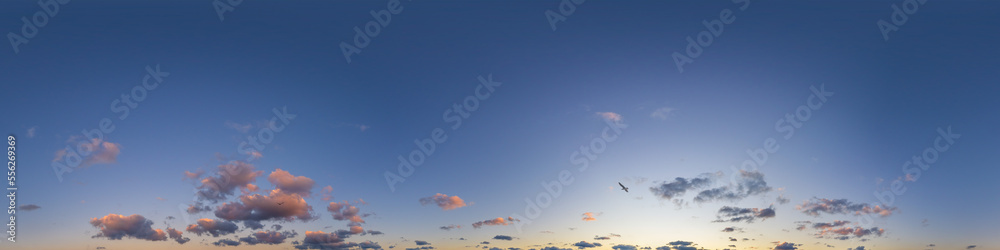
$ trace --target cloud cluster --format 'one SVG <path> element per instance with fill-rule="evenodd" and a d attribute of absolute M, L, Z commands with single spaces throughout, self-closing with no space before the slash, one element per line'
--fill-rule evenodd
<path fill-rule="evenodd" d="M 805 201 L 801 205 L 797 205 L 796 209 L 801 211 L 806 214 L 814 216 L 818 216 L 822 213 L 833 214 L 852 214 L 856 215 L 867 214 L 876 214 L 885 217 L 890 215 L 898 209 L 894 207 L 882 207 L 878 205 L 872 206 L 867 203 L 854 203 L 844 199 L 819 199 L 814 197 L 812 199 Z"/>
<path fill-rule="evenodd" d="M 162 229 L 152 229 L 153 222 L 140 215 L 136 214 L 125 216 L 117 214 L 109 214 L 101 218 L 93 218 L 89 221 L 91 225 L 98 228 L 100 232 L 91 238 L 107 238 L 111 240 L 120 240 L 125 237 L 153 241 L 163 241 L 167 239 L 167 235 Z"/>
<path fill-rule="evenodd" d="M 167 232 L 169 238 L 174 239 L 177 243 L 182 244 L 186 243 L 186 242 L 190 241 L 190 239 L 182 236 L 182 232 L 173 228 L 167 228 L 166 232 Z"/>
<path fill-rule="evenodd" d="M 420 198 L 419 201 L 422 205 L 435 204 L 444 210 L 451 210 L 467 206 L 466 202 L 457 196 L 450 196 L 440 193 L 434 195 L 429 197 Z"/>
<path fill-rule="evenodd" d="M 217 217 L 228 220 L 237 221 L 251 220 L 255 221 L 276 220 L 292 221 L 296 219 L 303 221 L 308 221 L 318 218 L 311 213 L 313 209 L 299 194 L 282 192 L 280 189 L 274 189 L 267 196 L 259 194 L 247 195 L 240 196 L 239 201 L 225 203 L 217 208 L 214 213 Z"/>
<path fill-rule="evenodd" d="M 789 242 L 778 242 L 774 248 L 772 249 L 775 250 L 793 250 L 800 249 L 797 247 L 803 245 L 801 244 L 797 244 Z"/>
<path fill-rule="evenodd" d="M 330 202 L 327 208 L 328 211 L 332 213 L 333 218 L 336 220 L 342 221 L 346 220 L 357 223 L 364 223 L 365 221 L 358 215 L 360 211 L 358 207 L 351 205 L 346 201 L 341 202 L 343 203 Z"/>
<path fill-rule="evenodd" d="M 359 243 L 347 242 L 345 241 L 346 235 L 342 232 L 326 233 L 322 231 L 306 231 L 303 241 L 294 245 L 296 249 L 345 249 L 359 248 L 364 249 L 382 249 L 377 243 L 375 243 L 368 241 Z"/>
<path fill-rule="evenodd" d="M 225 235 L 235 233 L 238 227 L 235 223 L 226 221 L 219 221 L 207 218 L 203 218 L 198 220 L 195 224 L 188 225 L 185 230 L 200 236 L 203 234 L 208 234 L 213 237 L 217 237 L 221 235 Z"/>
<path fill-rule="evenodd" d="M 718 211 L 718 219 L 712 222 L 742 222 L 751 223 L 759 219 L 763 220 L 768 218 L 772 218 L 776 215 L 773 207 L 763 208 L 744 208 L 725 206 Z"/>
<path fill-rule="evenodd" d="M 262 231 L 261 231 L 258 231 L 246 237 L 239 238 L 239 242 L 243 242 L 249 245 L 264 244 L 272 245 L 277 244 L 281 244 L 287 239 L 296 236 L 297 234 L 293 232 Z"/>
<path fill-rule="evenodd" d="M 702 191 L 694 198 L 694 201 L 701 203 L 717 200 L 738 201 L 752 195 L 762 194 L 773 190 L 768 185 L 764 179 L 764 175 L 757 171 L 741 171 L 736 187 L 725 186 Z"/>
<path fill-rule="evenodd" d="M 238 188 L 248 189 L 252 188 L 252 183 L 255 182 L 256 178 L 263 175 L 264 171 L 255 171 L 255 167 L 252 164 L 240 161 L 232 161 L 226 164 L 219 165 L 216 175 L 210 176 L 205 178 L 200 181 L 198 195 L 201 199 L 213 202 L 219 202 L 234 194 L 234 190 Z"/>

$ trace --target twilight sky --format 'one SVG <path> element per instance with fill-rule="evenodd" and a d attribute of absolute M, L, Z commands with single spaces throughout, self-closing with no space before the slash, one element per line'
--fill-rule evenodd
<path fill-rule="evenodd" d="M 0 1 L 0 25 L 9 45 L 0 46 L 1 131 L 16 138 L 16 242 L 2 241 L 0 249 L 668 249 L 1000 249 L 997 234 L 999 126 L 1000 61 L 999 2 L 991 1 L 503 1 L 82 1 Z"/>

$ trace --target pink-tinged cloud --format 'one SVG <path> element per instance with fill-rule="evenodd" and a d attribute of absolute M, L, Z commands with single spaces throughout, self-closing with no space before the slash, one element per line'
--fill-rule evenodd
<path fill-rule="evenodd" d="M 477 229 L 485 225 L 494 226 L 505 225 L 509 225 L 513 224 L 514 221 L 520 221 L 511 217 L 505 218 L 499 217 L 497 218 L 473 223 L 472 226 Z"/>
<path fill-rule="evenodd" d="M 333 199 L 332 193 L 333 189 L 332 186 L 325 186 L 321 191 L 321 200 L 325 201 L 329 201 Z"/>
<path fill-rule="evenodd" d="M 279 189 L 286 193 L 297 194 L 303 197 L 309 197 L 311 193 L 311 189 L 315 183 L 312 179 L 304 176 L 294 176 L 288 172 L 279 168 L 270 174 L 267 179 Z"/>
<path fill-rule="evenodd" d="M 845 199 L 820 199 L 814 198 L 809 200 L 804 201 L 801 205 L 797 205 L 796 209 L 801 211 L 806 214 L 814 216 L 819 216 L 820 213 L 837 214 L 852 214 L 856 215 L 869 214 L 875 214 L 886 217 L 892 214 L 898 208 L 892 207 L 883 207 L 879 205 L 872 206 L 867 203 L 855 203 L 848 201 Z"/>
<path fill-rule="evenodd" d="M 199 169 L 194 172 L 186 171 L 183 172 L 184 178 L 182 179 L 187 179 L 196 180 L 200 178 L 204 173 L 204 170 Z"/>
<path fill-rule="evenodd" d="M 200 236 L 203 234 L 208 234 L 214 237 L 235 233 L 238 228 L 236 224 L 232 222 L 222 221 L 218 221 L 211 219 L 205 218 L 197 220 L 196 224 L 192 224 L 187 227 L 186 231 L 194 233 Z"/>
<path fill-rule="evenodd" d="M 591 212 L 587 212 L 582 215 L 583 216 L 582 220 L 585 221 L 594 221 L 597 219 L 593 217 L 596 216 Z"/>
<path fill-rule="evenodd" d="M 217 208 L 214 214 L 218 217 L 226 220 L 239 221 L 249 220 L 256 221 L 270 220 L 289 221 L 297 220 L 309 221 L 317 218 L 311 213 L 313 209 L 299 194 L 289 194 L 276 189 L 271 191 L 267 196 L 259 194 L 247 195 L 240 196 L 238 202 L 225 203 L 221 206 Z"/>
<path fill-rule="evenodd" d="M 360 209 L 358 207 L 351 205 L 346 201 L 341 202 L 343 203 L 331 202 L 329 204 L 327 210 L 332 213 L 333 218 L 340 221 L 347 220 L 357 223 L 364 223 L 365 221 L 358 214 Z"/>
<path fill-rule="evenodd" d="M 432 204 L 432 202 L 444 210 L 451 210 L 467 206 L 466 202 L 457 196 L 449 196 L 444 194 L 438 193 L 436 195 L 429 197 L 424 197 L 419 200 L 422 205 Z"/>
<path fill-rule="evenodd" d="M 120 240 L 124 238 L 132 238 L 153 241 L 166 241 L 167 235 L 162 229 L 154 229 L 150 226 L 154 223 L 140 215 L 136 214 L 125 216 L 117 214 L 109 214 L 101 218 L 93 218 L 89 221 L 91 225 L 98 228 L 100 232 L 91 238 L 107 238 L 111 240 Z"/>
<path fill-rule="evenodd" d="M 612 112 L 596 112 L 596 114 L 604 119 L 609 120 L 615 122 L 621 122 L 623 118 L 620 114 Z"/>
<path fill-rule="evenodd" d="M 255 167 L 252 164 L 240 161 L 232 161 L 227 164 L 219 165 L 216 175 L 207 177 L 201 180 L 198 193 L 201 198 L 209 201 L 216 202 L 226 199 L 229 196 L 234 194 L 234 190 L 238 188 L 249 188 L 249 184 L 255 182 L 256 178 L 263 175 L 264 171 L 255 171 Z"/>
<path fill-rule="evenodd" d="M 78 167 L 85 167 L 97 164 L 103 164 L 116 163 L 116 159 L 120 152 L 121 145 L 116 143 L 94 139 L 88 141 L 84 140 L 82 141 L 78 139 L 80 137 L 72 137 L 67 141 L 72 149 L 77 151 L 73 154 L 68 155 L 66 149 L 57 150 L 53 162 L 66 160 L 67 164 L 79 161 Z"/>

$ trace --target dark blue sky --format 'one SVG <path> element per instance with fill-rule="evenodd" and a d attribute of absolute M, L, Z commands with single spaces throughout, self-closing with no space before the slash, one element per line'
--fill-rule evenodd
<path fill-rule="evenodd" d="M 438 249 L 497 248 L 597 248 L 814 249 L 828 246 L 872 249 L 995 248 L 996 194 L 997 114 L 1000 72 L 998 3 L 989 1 L 926 1 L 885 37 L 878 21 L 893 22 L 893 6 L 912 6 L 915 1 L 582 1 L 400 1 L 391 18 L 348 63 L 340 43 L 354 44 L 355 28 L 363 29 L 393 1 L 245 1 L 219 16 L 211 1 L 200 1 L 70 1 L 49 14 L 34 1 L 0 1 L 0 29 L 7 39 L 0 48 L 0 82 L 5 118 L 0 129 L 17 137 L 19 205 L 36 205 L 19 209 L 17 243 L 2 242 L 3 249 L 133 249 L 216 248 L 229 242 L 248 249 L 331 248 L 415 248 L 423 240 Z M 58 174 L 51 166 L 64 164 L 78 144 L 96 151 L 71 171 Z M 751 169 L 737 170 L 770 140 L 779 148 Z M 724 25 L 695 55 L 687 52 L 700 34 L 712 34 L 703 22 Z M 22 16 L 29 20 L 37 13 L 48 20 L 33 36 L 22 33 Z M 115 128 L 100 140 L 86 139 L 81 131 L 98 129 L 106 117 Z M 400 173 L 398 156 L 424 155 L 410 175 Z M 575 8 L 552 27 L 546 13 L 569 5 Z M 552 199 L 535 217 L 527 210 L 545 195 Z M 550 190 L 563 173 L 571 177 L 556 194 Z M 417 153 L 441 131 L 432 153 Z M 938 155 L 924 170 L 912 160 L 923 160 Z M 222 191 L 218 200 L 194 192 Z M 725 207 L 748 208 L 731 217 Z M 692 60 L 678 67 L 679 54 Z"/>

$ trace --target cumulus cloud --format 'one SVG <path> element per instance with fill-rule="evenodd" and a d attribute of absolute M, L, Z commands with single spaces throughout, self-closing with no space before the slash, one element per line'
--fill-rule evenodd
<path fill-rule="evenodd" d="M 101 218 L 93 218 L 89 221 L 92 226 L 97 227 L 101 232 L 91 238 L 107 238 L 111 240 L 120 240 L 125 237 L 153 241 L 163 241 L 167 239 L 167 235 L 163 230 L 151 228 L 153 222 L 140 215 L 136 214 L 126 216 L 115 214 L 109 214 Z"/>
<path fill-rule="evenodd" d="M 722 232 L 743 232 L 742 228 L 734 227 L 727 227 L 723 229 Z"/>
<path fill-rule="evenodd" d="M 167 232 L 169 238 L 174 239 L 177 243 L 182 244 L 186 243 L 186 242 L 190 241 L 190 239 L 182 236 L 182 232 L 173 228 L 167 228 L 166 232 Z"/>
<path fill-rule="evenodd" d="M 275 185 L 275 187 L 283 192 L 290 194 L 297 194 L 303 197 L 309 197 L 311 193 L 311 189 L 315 183 L 312 179 L 304 176 L 295 176 L 279 168 L 272 172 L 268 177 L 268 181 Z"/>
<path fill-rule="evenodd" d="M 238 246 L 241 244 L 240 242 L 228 239 L 221 239 L 217 241 L 212 243 L 213 245 L 218 246 Z"/>
<path fill-rule="evenodd" d="M 208 234 L 214 237 L 228 234 L 235 233 L 238 227 L 235 223 L 226 221 L 219 221 L 207 218 L 202 218 L 197 221 L 196 224 L 192 224 L 187 226 L 186 231 L 194 233 L 200 236 L 203 234 Z"/>
<path fill-rule="evenodd" d="M 759 219 L 763 220 L 769 218 L 775 217 L 775 211 L 773 207 L 763 208 L 765 209 L 755 208 L 744 208 L 725 206 L 718 211 L 718 219 L 712 222 L 742 222 L 751 223 Z"/>
<path fill-rule="evenodd" d="M 833 214 L 852 214 L 856 215 L 867 214 L 875 214 L 884 217 L 891 215 L 891 214 L 898 209 L 894 207 L 882 207 L 878 205 L 872 206 L 867 203 L 854 203 L 844 199 L 819 199 L 814 197 L 812 199 L 805 201 L 801 205 L 797 205 L 796 209 L 801 211 L 806 214 L 814 216 L 818 216 L 822 213 Z"/>
<path fill-rule="evenodd" d="M 619 245 L 612 246 L 612 249 L 617 250 L 636 250 L 638 249 L 637 246 L 631 245 L 623 245 L 619 244 Z"/>
<path fill-rule="evenodd" d="M 420 246 L 425 245 L 429 245 L 431 244 L 426 241 L 418 240 L 416 240 L 414 241 L 416 245 Z"/>
<path fill-rule="evenodd" d="M 198 195 L 201 199 L 213 202 L 221 201 L 234 194 L 234 190 L 238 188 L 250 189 L 250 184 L 254 183 L 256 178 L 263 175 L 264 171 L 255 171 L 255 167 L 251 164 L 240 161 L 232 161 L 226 164 L 219 165 L 216 175 L 207 177 L 201 180 L 199 188 Z"/>
<path fill-rule="evenodd" d="M 513 237 L 504 235 L 497 235 L 492 239 L 499 240 L 505 240 L 509 241 L 513 239 Z"/>
<path fill-rule="evenodd" d="M 513 224 L 514 221 L 519 221 L 511 217 L 506 218 L 498 217 L 499 218 L 472 223 L 473 227 L 478 229 L 479 228 L 485 225 L 495 226 L 498 225 L 509 225 Z"/>
<path fill-rule="evenodd" d="M 590 212 L 587 212 L 582 214 L 583 218 L 581 219 L 584 221 L 592 221 L 596 220 L 594 213 Z"/>
<path fill-rule="evenodd" d="M 67 151 L 66 148 L 56 151 L 53 162 L 59 161 L 68 158 L 67 163 L 72 162 L 79 162 L 78 168 L 85 167 L 97 164 L 102 164 L 115 163 L 120 152 L 121 144 L 114 143 L 98 139 L 84 140 L 77 136 L 72 136 L 67 142 L 68 144 L 67 149 L 72 149 L 75 151 Z"/>
<path fill-rule="evenodd" d="M 214 214 L 218 217 L 223 219 L 235 221 L 254 220 L 254 221 L 273 220 L 277 220 L 292 221 L 296 219 L 303 221 L 309 221 L 317 218 L 311 213 L 313 209 L 299 194 L 293 193 L 289 194 L 276 189 L 266 196 L 260 194 L 246 195 L 239 196 L 239 202 L 233 202 L 225 203 L 217 208 Z"/>
<path fill-rule="evenodd" d="M 775 250 L 793 250 L 800 249 L 797 247 L 802 245 L 789 242 L 780 242 L 772 249 Z"/>
<path fill-rule="evenodd" d="M 602 246 L 600 243 L 590 243 L 583 241 L 581 241 L 574 244 L 572 245 L 574 246 L 578 248 L 578 249 L 591 248 Z"/>
<path fill-rule="evenodd" d="M 340 221 L 347 220 L 357 223 L 364 223 L 365 221 L 358 214 L 360 209 L 359 208 L 349 204 L 346 200 L 341 203 L 333 202 L 329 203 L 327 210 L 332 213 L 333 218 Z"/>
<path fill-rule="evenodd" d="M 444 210 L 451 210 L 463 207 L 467 205 L 466 202 L 457 196 L 450 196 L 438 193 L 434 195 L 429 197 L 420 198 L 419 201 L 422 205 L 435 204 Z"/>
<path fill-rule="evenodd" d="M 368 241 L 360 243 L 346 242 L 345 240 L 349 234 L 342 232 L 326 233 L 322 231 L 306 231 L 304 239 L 299 243 L 293 243 L 297 249 L 346 249 L 356 248 L 369 249 L 380 249 L 382 248 L 375 243 Z"/>
<path fill-rule="evenodd" d="M 678 176 L 673 182 L 660 182 L 649 189 L 654 193 L 654 195 L 664 199 L 670 199 L 679 196 L 684 195 L 687 191 L 700 188 L 705 187 L 712 183 L 708 177 L 702 177 L 687 179 Z"/>
<path fill-rule="evenodd" d="M 758 171 L 742 171 L 742 169 L 737 183 L 735 187 L 727 186 L 720 187 L 702 191 L 693 200 L 700 203 L 716 200 L 738 201 L 749 196 L 766 193 L 772 190 L 764 180 L 764 175 Z"/>

